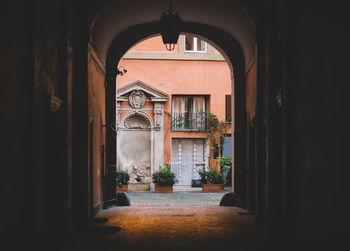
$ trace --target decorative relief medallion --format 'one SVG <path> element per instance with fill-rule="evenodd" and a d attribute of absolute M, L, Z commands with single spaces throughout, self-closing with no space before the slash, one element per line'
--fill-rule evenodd
<path fill-rule="evenodd" d="M 133 113 L 126 118 L 124 122 L 124 126 L 125 128 L 134 129 L 139 129 L 150 128 L 151 126 L 149 119 L 144 115 L 140 113 Z"/>
<path fill-rule="evenodd" d="M 140 90 L 133 90 L 129 96 L 129 102 L 132 108 L 133 107 L 135 109 L 139 109 L 143 107 L 145 103 L 146 99 L 146 97 L 144 93 Z"/>

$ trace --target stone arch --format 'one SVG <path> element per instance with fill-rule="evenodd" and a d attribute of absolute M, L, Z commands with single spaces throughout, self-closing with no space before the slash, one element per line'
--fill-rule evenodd
<path fill-rule="evenodd" d="M 232 157 L 241 156 L 239 161 L 234 160 L 235 167 L 244 168 L 245 166 L 246 122 L 247 121 L 245 107 L 246 97 L 246 74 L 253 68 L 252 72 L 256 74 L 256 53 L 255 26 L 248 14 L 239 4 L 228 1 L 229 5 L 224 8 L 213 3 L 213 8 L 207 6 L 199 13 L 187 8 L 186 1 L 178 1 L 179 8 L 176 8 L 179 12 L 183 21 L 182 33 L 192 33 L 204 38 L 209 41 L 213 42 L 227 60 L 231 71 L 232 93 L 231 110 L 235 112 L 232 121 L 232 130 L 234 137 L 232 148 Z M 158 2 L 148 11 L 152 14 L 133 19 L 123 18 L 123 15 L 116 15 L 116 13 L 123 13 L 122 7 L 114 6 L 109 2 L 96 18 L 90 27 L 91 35 L 91 42 L 105 67 L 106 77 L 106 106 L 107 127 L 111 129 L 116 122 L 116 106 L 115 104 L 117 73 L 119 62 L 125 52 L 138 42 L 151 36 L 159 34 L 159 26 L 156 13 L 157 8 L 166 8 L 166 6 L 161 7 L 162 3 Z M 115 139 L 108 136 L 114 133 L 107 133 L 108 146 L 106 161 L 114 165 L 116 156 Z M 240 177 L 232 175 L 232 188 L 237 187 L 233 184 L 235 180 L 243 180 L 240 189 L 245 190 L 244 177 L 245 170 L 241 170 L 237 173 L 244 176 Z M 132 13 L 145 10 L 140 10 L 140 3 L 135 3 L 135 8 L 130 9 Z M 225 22 L 221 22 L 211 14 L 218 12 L 222 16 Z M 239 199 L 246 200 L 245 193 L 235 192 Z"/>
<path fill-rule="evenodd" d="M 231 91 L 232 102 L 232 110 L 234 114 L 231 121 L 232 125 L 232 132 L 234 132 L 234 140 L 232 140 L 232 158 L 237 164 L 233 167 L 232 178 L 232 188 L 238 196 L 245 200 L 245 170 L 244 145 L 246 145 L 246 136 L 245 132 L 246 126 L 245 102 L 246 80 L 246 63 L 242 47 L 236 39 L 226 32 L 218 28 L 207 25 L 196 23 L 183 22 L 182 33 L 190 33 L 198 35 L 214 43 L 224 54 L 229 66 L 231 73 L 232 93 Z M 159 27 L 157 22 L 133 26 L 127 29 L 117 35 L 113 40 L 108 51 L 106 64 L 107 92 L 111 95 L 116 92 L 117 74 L 118 65 L 125 52 L 138 42 L 148 37 L 159 34 Z M 113 117 L 115 113 L 106 116 L 111 119 L 110 123 L 113 123 Z M 115 108 L 115 103 L 113 103 L 111 108 Z M 236 172 L 236 167 L 242 169 Z M 237 163 L 236 156 L 240 157 Z M 234 185 L 237 180 L 239 185 Z M 113 95 L 113 100 L 116 101 Z"/>

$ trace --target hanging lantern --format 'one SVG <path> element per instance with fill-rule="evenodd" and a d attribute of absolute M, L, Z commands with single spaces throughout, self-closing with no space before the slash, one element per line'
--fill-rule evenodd
<path fill-rule="evenodd" d="M 175 49 L 181 29 L 181 20 L 179 17 L 178 13 L 173 11 L 171 4 L 171 0 L 169 2 L 169 7 L 167 11 L 165 12 L 163 11 L 162 15 L 159 22 L 160 24 L 160 31 L 162 38 L 163 42 L 165 45 L 167 50 L 171 51 Z"/>

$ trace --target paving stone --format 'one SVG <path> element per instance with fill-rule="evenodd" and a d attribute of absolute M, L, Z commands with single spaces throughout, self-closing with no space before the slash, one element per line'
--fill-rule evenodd
<path fill-rule="evenodd" d="M 155 205 L 162 206 L 184 205 L 195 206 L 218 206 L 223 196 L 230 191 L 229 186 L 222 191 L 217 193 L 203 193 L 201 188 L 184 189 L 174 189 L 173 193 L 156 193 L 152 191 L 129 191 L 128 196 L 132 205 L 147 206 Z"/>

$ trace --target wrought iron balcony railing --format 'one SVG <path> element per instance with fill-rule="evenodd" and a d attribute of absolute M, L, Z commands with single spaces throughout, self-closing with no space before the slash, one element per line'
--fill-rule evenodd
<path fill-rule="evenodd" d="M 206 128 L 206 116 L 204 112 L 199 112 L 197 113 L 173 113 L 172 116 L 172 130 L 175 131 L 204 131 Z"/>

